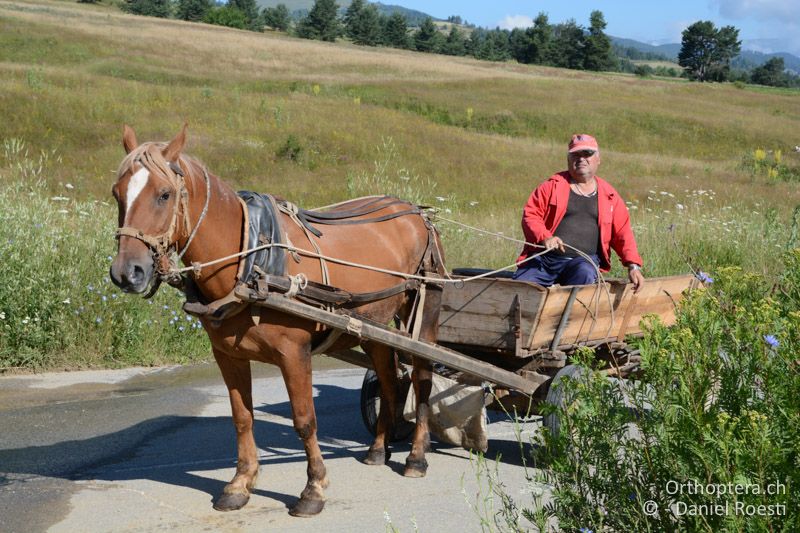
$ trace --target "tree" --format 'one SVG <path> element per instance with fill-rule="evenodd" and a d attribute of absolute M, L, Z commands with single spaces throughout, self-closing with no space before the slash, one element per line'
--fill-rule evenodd
<path fill-rule="evenodd" d="M 381 19 L 376 5 L 372 4 L 365 5 L 364 0 L 354 0 L 348 8 L 344 18 L 345 34 L 352 39 L 355 44 L 371 46 L 375 46 L 381 42 L 382 36 Z"/>
<path fill-rule="evenodd" d="M 281 3 L 273 8 L 265 8 L 262 12 L 262 20 L 264 25 L 275 30 L 284 31 L 288 31 L 291 19 L 289 11 L 286 5 Z"/>
<path fill-rule="evenodd" d="M 731 59 L 740 53 L 742 43 L 738 39 L 739 30 L 731 26 L 726 26 L 718 30 L 711 21 L 698 21 L 691 25 L 683 31 L 681 48 L 678 58 L 678 64 L 683 67 L 690 78 L 701 82 L 710 80 L 721 81 L 725 80 L 729 71 Z"/>
<path fill-rule="evenodd" d="M 202 21 L 208 12 L 212 7 L 212 0 L 178 0 L 176 8 L 176 15 L 178 19 L 195 22 Z"/>
<path fill-rule="evenodd" d="M 771 58 L 763 64 L 752 71 L 751 78 L 752 83 L 769 86 L 781 87 L 785 87 L 789 85 L 789 79 L 785 72 L 785 65 L 783 57 L 777 56 Z"/>
<path fill-rule="evenodd" d="M 445 55 L 462 56 L 466 54 L 466 39 L 462 31 L 455 25 L 453 25 L 444 43 L 441 50 Z"/>
<path fill-rule="evenodd" d="M 442 36 L 438 30 L 431 17 L 427 17 L 420 26 L 419 30 L 414 35 L 414 41 L 416 50 L 423 52 L 427 52 L 436 53 L 440 50 L 443 40 Z"/>
<path fill-rule="evenodd" d="M 122 5 L 122 10 L 132 14 L 140 15 L 164 18 L 170 17 L 171 7 L 170 0 L 126 0 Z"/>
<path fill-rule="evenodd" d="M 606 28 L 607 24 L 601 11 L 595 9 L 590 16 L 590 22 L 589 35 L 585 38 L 584 59 L 584 68 L 588 70 L 599 71 L 615 70 L 617 61 L 612 51 L 611 39 L 602 31 Z"/>
<path fill-rule="evenodd" d="M 382 35 L 382 42 L 387 45 L 397 48 L 406 49 L 410 48 L 410 40 L 408 34 L 408 28 L 407 19 L 403 13 L 395 11 L 384 22 Z"/>
<path fill-rule="evenodd" d="M 511 32 L 509 38 L 509 45 L 512 58 L 521 63 L 531 63 L 528 56 L 531 48 L 531 40 L 530 35 L 526 29 L 518 28 L 514 28 Z"/>
<path fill-rule="evenodd" d="M 335 0 L 316 0 L 307 16 L 300 21 L 297 26 L 297 35 L 303 38 L 320 40 L 332 42 L 341 35 L 341 27 L 340 22 L 337 16 L 338 6 Z"/>
<path fill-rule="evenodd" d="M 247 27 L 245 14 L 238 9 L 225 5 L 226 6 L 214 7 L 208 11 L 204 19 L 204 22 L 211 24 L 241 29 L 245 29 Z"/>
<path fill-rule="evenodd" d="M 343 18 L 344 32 L 347 37 L 353 38 L 353 34 L 357 23 L 357 18 L 364 9 L 366 5 L 364 0 L 352 0 L 345 13 Z"/>
<path fill-rule="evenodd" d="M 552 45 L 553 33 L 553 29 L 549 22 L 548 16 L 544 12 L 540 12 L 534 21 L 534 25 L 526 31 L 530 37 L 530 47 L 527 53 L 528 63 L 542 64 L 547 62 L 549 51 Z"/>
<path fill-rule="evenodd" d="M 228 6 L 237 9 L 242 12 L 245 18 L 245 27 L 253 31 L 263 31 L 262 19 L 259 16 L 256 0 L 228 0 Z"/>
<path fill-rule="evenodd" d="M 571 19 L 566 22 L 559 24 L 553 27 L 553 39 L 551 45 L 548 49 L 549 62 L 554 66 L 558 67 L 574 69 L 584 69 L 584 54 L 585 40 L 583 28 L 576 23 L 574 19 Z"/>

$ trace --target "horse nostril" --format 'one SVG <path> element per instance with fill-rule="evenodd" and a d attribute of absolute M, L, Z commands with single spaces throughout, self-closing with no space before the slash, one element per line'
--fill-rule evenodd
<path fill-rule="evenodd" d="M 139 265 L 133 265 L 129 270 L 128 275 L 128 279 L 131 284 L 136 285 L 140 284 L 144 279 L 144 269 Z"/>

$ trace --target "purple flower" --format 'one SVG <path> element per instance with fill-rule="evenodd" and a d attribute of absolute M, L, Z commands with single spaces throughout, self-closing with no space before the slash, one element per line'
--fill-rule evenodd
<path fill-rule="evenodd" d="M 763 338 L 766 343 L 770 346 L 774 348 L 778 347 L 779 346 L 779 342 L 777 338 L 773 335 L 764 335 Z"/>
<path fill-rule="evenodd" d="M 696 275 L 697 279 L 704 283 L 712 283 L 715 281 L 714 280 L 711 276 L 706 273 L 702 271 L 698 271 Z"/>
<path fill-rule="evenodd" d="M 580 528 L 579 531 L 581 533 L 593 533 L 593 531 L 591 529 L 587 528 Z"/>

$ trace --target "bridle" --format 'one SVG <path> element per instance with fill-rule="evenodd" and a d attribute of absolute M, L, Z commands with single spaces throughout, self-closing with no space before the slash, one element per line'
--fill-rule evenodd
<path fill-rule="evenodd" d="M 189 247 L 207 213 L 210 199 L 210 180 L 207 169 L 203 166 L 203 174 L 206 186 L 206 194 L 204 207 L 194 227 L 188 232 L 191 223 L 189 218 L 188 199 L 188 192 L 185 182 L 185 174 L 182 168 L 175 162 L 167 162 L 156 160 L 150 150 L 145 150 L 134 161 L 151 171 L 155 168 L 163 170 L 170 169 L 165 174 L 172 179 L 178 193 L 178 201 L 175 202 L 170 224 L 167 230 L 157 235 L 148 234 L 139 229 L 128 226 L 119 227 L 114 234 L 117 240 L 123 236 L 134 238 L 144 243 L 151 251 L 154 266 L 155 280 L 144 298 L 149 299 L 156 293 L 162 282 L 166 282 L 173 287 L 182 288 L 183 280 L 180 274 L 176 272 L 177 264 L 182 258 Z M 186 243 L 181 250 L 177 252 L 177 239 L 173 242 L 172 238 L 178 228 L 181 211 L 183 215 L 183 225 L 184 231 L 189 233 Z"/>

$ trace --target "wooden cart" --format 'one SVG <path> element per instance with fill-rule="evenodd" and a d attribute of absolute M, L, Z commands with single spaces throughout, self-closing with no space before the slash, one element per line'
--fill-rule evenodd
<path fill-rule="evenodd" d="M 601 285 L 543 287 L 530 282 L 512 280 L 509 275 L 445 284 L 440 312 L 437 344 L 413 339 L 409 335 L 387 325 L 370 322 L 346 310 L 327 311 L 272 292 L 254 303 L 312 320 L 393 347 L 402 362 L 408 354 L 433 361 L 435 371 L 464 383 L 492 385 L 495 397 L 505 403 L 533 405 L 545 400 L 554 377 L 569 364 L 571 355 L 581 346 L 593 347 L 597 358 L 603 362 L 609 375 L 625 378 L 638 369 L 639 355 L 625 340 L 642 335 L 640 322 L 645 315 L 657 315 L 667 326 L 675 323 L 674 311 L 685 291 L 699 286 L 700 282 L 691 275 L 648 278 L 642 290 L 634 295 L 631 284 L 620 280 L 609 280 Z M 374 432 L 375 408 L 378 395 L 377 380 L 368 371 L 362 391 L 362 414 L 369 429 Z M 355 350 L 345 350 L 326 354 L 371 370 L 367 355 Z M 453 279 L 465 279 L 482 271 L 473 269 L 454 270 Z"/>

